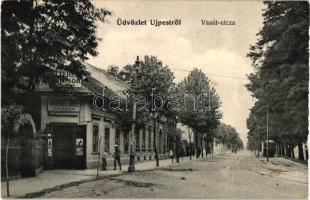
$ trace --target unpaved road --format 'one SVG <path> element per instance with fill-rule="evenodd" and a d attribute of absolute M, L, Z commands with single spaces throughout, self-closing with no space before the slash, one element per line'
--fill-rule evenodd
<path fill-rule="evenodd" d="M 243 198 L 268 199 L 307 199 L 307 167 L 306 165 L 281 158 L 271 158 L 268 164 L 262 159 L 255 158 L 254 155 L 248 152 L 242 152 L 237 154 L 228 154 L 188 161 L 164 168 L 150 171 L 144 171 L 121 175 L 116 177 L 98 181 L 86 183 L 46 194 L 43 198 L 223 198 L 228 199 L 232 198 L 237 199 Z"/>

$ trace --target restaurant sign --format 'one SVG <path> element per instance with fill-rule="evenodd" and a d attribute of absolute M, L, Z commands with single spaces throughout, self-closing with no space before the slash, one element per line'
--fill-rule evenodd
<path fill-rule="evenodd" d="M 52 97 L 54 98 L 48 99 L 48 111 L 51 112 L 79 112 L 80 108 L 80 103 L 79 99 L 73 98 L 56 97 Z"/>

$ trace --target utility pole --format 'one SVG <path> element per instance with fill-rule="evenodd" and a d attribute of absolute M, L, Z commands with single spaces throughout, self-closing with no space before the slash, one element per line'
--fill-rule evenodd
<path fill-rule="evenodd" d="M 190 131 L 189 127 L 187 127 L 188 129 L 189 138 L 190 146 L 190 160 L 192 160 L 192 150 L 191 139 L 191 135 L 192 135 Z"/>
<path fill-rule="evenodd" d="M 260 144 L 259 140 L 260 142 L 259 137 L 260 137 L 259 134 L 259 125 L 257 128 L 258 138 L 257 137 L 258 148 L 258 158 L 259 156 L 259 152 Z"/>
<path fill-rule="evenodd" d="M 98 159 L 97 166 L 97 173 L 96 178 L 100 177 L 99 176 L 100 161 L 101 155 L 100 157 L 101 153 L 101 150 L 100 152 L 101 148 L 100 148 L 102 137 L 100 137 L 98 142 L 99 144 L 98 143 L 99 149 Z"/>
<path fill-rule="evenodd" d="M 269 160 L 269 131 L 268 133 L 269 129 L 268 131 L 269 127 L 268 126 L 269 126 L 268 122 L 269 124 L 269 109 L 267 108 L 267 128 L 266 126 L 267 130 L 266 129 L 267 133 L 267 150 L 266 154 L 267 158 L 267 163 Z"/>
<path fill-rule="evenodd" d="M 153 118 L 153 123 L 154 129 L 153 127 L 154 135 L 154 148 L 155 152 L 156 166 L 159 167 L 159 157 L 157 147 L 157 143 L 156 145 L 157 140 L 156 137 L 157 139 L 156 128 L 156 115 L 154 111 L 153 115 L 154 113 Z"/>
<path fill-rule="evenodd" d="M 209 130 L 211 141 L 212 143 L 209 144 L 211 144 L 209 148 L 210 148 L 210 156 L 213 156 L 213 142 L 211 135 L 211 129 L 209 125 Z M 208 97 L 209 95 L 209 101 L 208 105 L 209 109 L 208 109 L 211 116 L 211 97 L 210 84 L 209 86 L 209 92 Z"/>
<path fill-rule="evenodd" d="M 255 156 L 257 156 L 256 153 L 257 148 L 258 150 L 257 146 L 256 141 L 255 135 L 257 137 L 255 134 L 254 136 L 254 152 Z M 251 151 L 252 153 L 252 150 Z"/>

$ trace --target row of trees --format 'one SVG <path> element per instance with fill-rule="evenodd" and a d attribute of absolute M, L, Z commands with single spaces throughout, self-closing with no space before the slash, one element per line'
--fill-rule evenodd
<path fill-rule="evenodd" d="M 59 0 L 30 0 L 28 1 L 6 1 L 1 4 L 2 14 L 2 27 L 1 31 L 2 41 L 1 51 L 2 55 L 1 86 L 2 92 L 2 136 L 11 134 L 11 130 L 3 127 L 10 127 L 16 119 L 7 116 L 15 116 L 15 113 L 28 112 L 21 106 L 16 104 L 15 92 L 17 88 L 31 93 L 37 84 L 44 82 L 56 89 L 67 88 L 66 81 L 54 81 L 60 78 L 66 79 L 66 77 L 60 77 L 53 71 L 58 70 L 68 71 L 79 78 L 83 79 L 89 75 L 81 61 L 86 61 L 89 56 L 97 56 L 96 48 L 100 39 L 96 34 L 96 21 L 104 22 L 106 17 L 111 14 L 108 10 L 95 8 L 90 0 L 76 0 L 60 2 Z M 221 118 L 220 101 L 215 89 L 210 86 L 210 81 L 202 71 L 197 69 L 192 70 L 188 76 L 178 84 L 173 83 L 174 76 L 170 69 L 154 56 L 146 56 L 143 60 L 132 65 L 128 65 L 120 70 L 116 67 L 111 67 L 108 72 L 129 83 L 132 89 L 129 93 L 138 95 L 143 94 L 148 100 L 158 94 L 164 101 L 163 109 L 154 110 L 154 103 L 145 105 L 146 109 L 138 111 L 139 120 L 143 123 L 144 112 L 151 112 L 155 123 L 162 115 L 176 120 L 192 128 L 199 138 L 207 140 L 212 138 Z M 155 104 L 160 105 L 163 101 L 156 99 Z M 169 103 L 168 99 L 173 101 L 175 103 Z"/>
<path fill-rule="evenodd" d="M 285 149 L 298 145 L 299 149 L 299 158 L 304 160 L 302 145 L 306 140 L 308 132 L 308 90 L 309 70 L 308 66 L 309 62 L 308 42 L 309 18 L 309 2 L 265 2 L 267 8 L 263 12 L 264 22 L 262 30 L 257 34 L 258 40 L 255 45 L 251 46 L 248 56 L 252 59 L 255 72 L 249 75 L 250 82 L 246 87 L 257 100 L 251 111 L 250 115 L 247 121 L 247 125 L 249 129 L 248 138 L 248 148 L 253 149 L 256 143 L 266 140 L 267 128 L 267 114 L 268 116 L 268 121 L 269 139 L 274 140 L 277 144 Z"/>
<path fill-rule="evenodd" d="M 238 133 L 235 129 L 235 128 L 229 125 L 222 123 L 221 122 L 215 131 L 215 136 L 221 143 L 226 144 L 228 148 L 233 148 L 235 147 L 239 149 L 243 149 L 244 148 L 243 143 Z"/>
<path fill-rule="evenodd" d="M 242 148 L 243 144 L 235 129 L 222 123 L 218 129 L 222 115 L 219 109 L 221 104 L 220 99 L 214 88 L 211 87 L 209 79 L 201 70 L 194 68 L 182 81 L 177 84 L 173 83 L 174 75 L 168 66 L 163 65 L 159 59 L 153 56 L 145 56 L 143 60 L 139 61 L 132 65 L 127 65 L 122 68 L 115 66 L 110 66 L 107 70 L 108 73 L 130 84 L 132 91 L 129 91 L 129 94 L 140 95 L 139 100 L 147 100 L 143 110 L 137 110 L 138 116 L 137 121 L 144 121 L 140 119 L 145 117 L 145 113 L 157 113 L 155 121 L 164 116 L 176 122 L 180 122 L 192 129 L 195 135 L 196 148 L 204 149 L 208 144 L 213 142 L 213 138 L 216 137 L 222 142 L 231 146 Z M 155 96 L 160 97 L 160 100 L 151 101 Z M 177 130 L 173 131 L 170 129 L 170 134 L 178 134 Z M 160 109 L 156 109 L 159 105 L 163 105 Z M 203 145 L 202 140 L 206 146 L 198 146 L 198 144 Z M 127 116 L 130 117 L 129 113 Z"/>

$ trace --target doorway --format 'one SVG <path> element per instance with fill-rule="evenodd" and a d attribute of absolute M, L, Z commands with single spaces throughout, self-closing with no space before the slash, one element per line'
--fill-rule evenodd
<path fill-rule="evenodd" d="M 86 126 L 79 126 L 75 124 L 52 124 L 53 151 L 53 169 L 86 169 Z"/>

